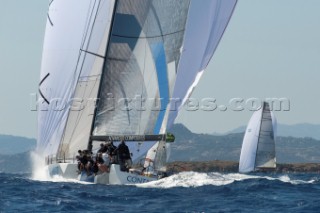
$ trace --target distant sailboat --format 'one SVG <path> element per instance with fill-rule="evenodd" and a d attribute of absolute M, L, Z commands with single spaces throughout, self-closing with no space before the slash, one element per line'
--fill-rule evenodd
<path fill-rule="evenodd" d="M 144 160 L 144 169 L 151 171 L 145 175 L 120 171 L 118 164 L 111 164 L 109 173 L 95 176 L 89 180 L 97 183 L 114 184 L 139 183 L 157 179 L 166 169 L 167 152 L 166 143 L 168 139 L 167 130 L 176 118 L 178 111 L 191 93 L 209 62 L 221 38 L 233 12 L 237 0 L 85 0 L 55 0 L 50 2 L 44 45 L 39 92 L 42 98 L 39 110 L 38 152 L 45 156 L 50 175 L 59 175 L 70 178 L 76 178 L 87 181 L 86 177 L 76 177 L 77 164 L 75 158 L 79 149 L 94 153 L 101 142 L 125 140 L 132 154 L 132 161 L 137 162 Z M 180 101 L 172 103 L 171 99 Z"/>
<path fill-rule="evenodd" d="M 268 170 L 272 170 L 276 168 L 275 142 L 276 134 L 276 127 L 277 125 L 276 120 L 273 114 L 270 110 L 269 104 L 263 101 L 263 105 L 261 109 L 253 113 L 246 130 L 243 141 L 242 146 L 240 157 L 239 166 L 239 173 L 246 173 L 254 171 Z"/>

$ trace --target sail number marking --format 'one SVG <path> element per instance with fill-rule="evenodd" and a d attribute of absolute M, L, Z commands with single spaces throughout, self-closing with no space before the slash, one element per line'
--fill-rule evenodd
<path fill-rule="evenodd" d="M 133 176 L 127 176 L 127 181 L 131 183 L 144 183 L 149 182 L 149 180 L 144 178 L 141 178 Z"/>

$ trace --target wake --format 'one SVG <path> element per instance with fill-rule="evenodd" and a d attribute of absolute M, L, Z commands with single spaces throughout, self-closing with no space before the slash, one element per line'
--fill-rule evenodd
<path fill-rule="evenodd" d="M 311 184 L 318 180 L 314 178 L 307 180 L 292 179 L 287 175 L 283 175 L 276 177 L 256 175 L 252 175 L 236 173 L 223 174 L 214 172 L 215 173 L 209 173 L 187 172 L 183 172 L 155 181 L 136 185 L 137 187 L 146 188 L 162 188 L 185 187 L 187 188 L 192 187 L 198 187 L 210 185 L 216 186 L 220 186 L 232 184 L 236 181 L 242 181 L 250 179 L 265 179 L 271 181 L 280 181 L 284 183 L 289 183 L 294 185 L 303 184 Z"/>
<path fill-rule="evenodd" d="M 277 177 L 273 177 L 264 175 L 260 175 L 256 174 L 252 175 L 248 174 L 232 173 L 225 174 L 216 172 L 210 173 L 186 172 L 182 172 L 165 178 L 155 181 L 140 184 L 136 184 L 137 187 L 148 188 L 162 188 L 185 187 L 199 187 L 208 185 L 219 186 L 228 185 L 233 183 L 236 181 L 242 181 L 250 179 L 265 179 L 271 181 L 280 181 L 284 183 L 289 183 L 294 185 L 303 184 L 311 184 L 318 180 L 315 177 L 310 180 L 305 180 L 293 179 L 286 175 L 281 175 Z M 37 181 L 48 182 L 64 182 L 84 184 L 94 184 L 74 179 L 66 179 L 60 176 L 56 176 L 50 177 L 47 167 L 44 162 L 43 158 L 35 153 L 31 153 L 31 157 L 33 161 L 33 170 L 31 180 Z"/>

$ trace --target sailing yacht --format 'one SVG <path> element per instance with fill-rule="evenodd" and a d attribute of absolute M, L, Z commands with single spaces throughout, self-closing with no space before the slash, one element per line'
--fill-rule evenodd
<path fill-rule="evenodd" d="M 234 10 L 237 0 L 116 0 L 52 0 L 49 5 L 43 51 L 41 72 L 39 88 L 38 139 L 37 151 L 46 159 L 47 168 L 51 176 L 60 175 L 66 178 L 76 178 L 80 180 L 106 184 L 121 184 L 147 182 L 158 179 L 166 170 L 168 140 L 167 130 L 173 123 L 181 106 L 186 102 L 209 62 L 222 36 Z M 121 171 L 119 165 L 111 163 L 109 172 L 100 173 L 94 177 L 83 174 L 78 175 L 76 157 L 79 149 L 95 154 L 101 142 L 112 141 L 118 146 L 120 140 L 125 140 L 129 148 L 134 164 L 143 160 L 142 168 L 149 171 L 142 174 Z"/>
<path fill-rule="evenodd" d="M 276 128 L 277 124 L 276 119 L 267 102 L 263 102 L 262 108 L 259 110 L 253 113 L 246 130 L 243 141 L 241 151 L 239 165 L 239 173 L 246 173 L 255 171 L 259 171 L 274 170 L 276 167 L 275 140 L 276 136 Z"/>

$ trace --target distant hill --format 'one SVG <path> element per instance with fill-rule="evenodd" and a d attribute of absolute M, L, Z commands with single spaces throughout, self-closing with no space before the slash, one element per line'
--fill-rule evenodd
<path fill-rule="evenodd" d="M 25 153 L 21 153 L 12 155 L 1 155 L 0 153 L 0 172 L 11 173 L 31 173 L 31 165 L 32 165 L 31 161 L 30 152 L 23 152 Z"/>
<path fill-rule="evenodd" d="M 36 145 L 36 141 L 37 140 L 28 138 L 15 136 L 7 135 L 0 135 L 0 155 L 9 155 L 26 152 L 31 150 L 35 149 Z"/>
<path fill-rule="evenodd" d="M 238 162 L 230 161 L 222 161 L 217 160 L 213 161 L 191 161 L 193 162 L 179 161 L 171 162 L 167 164 L 168 173 L 172 172 L 174 173 L 179 172 L 186 171 L 209 172 L 238 172 L 239 165 Z M 313 173 L 316 175 L 318 175 L 320 171 L 320 163 L 299 163 L 283 164 L 277 163 L 276 169 L 271 172 L 282 173 Z"/>
<path fill-rule="evenodd" d="M 35 149 L 36 145 L 36 140 L 28 138 L 8 135 L 0 135 L 0 172 L 13 173 L 30 173 L 31 169 L 31 164 L 30 151 Z"/>
<path fill-rule="evenodd" d="M 201 162 L 218 160 L 219 161 L 227 161 L 238 162 L 244 133 L 233 133 L 226 135 L 221 135 L 199 134 L 193 133 L 182 124 L 175 124 L 169 131 L 175 134 L 176 140 L 171 146 L 171 153 L 169 161 L 174 162 L 178 161 L 189 162 L 201 161 Z M 36 140 L 21 137 L 7 136 L 2 135 L 0 138 L 0 172 L 8 172 L 12 173 L 21 172 L 23 173 L 31 171 L 31 167 L 30 150 L 34 149 L 36 145 Z M 320 147 L 320 141 L 310 137 L 290 137 L 278 136 L 276 142 L 276 151 L 277 163 L 320 163 L 320 157 L 319 153 Z"/>
<path fill-rule="evenodd" d="M 176 135 L 176 141 L 171 146 L 171 150 L 170 161 L 208 161 L 212 160 L 235 161 L 239 161 L 240 152 L 244 133 L 236 133 L 218 136 L 207 134 L 197 134 L 190 132 L 183 124 L 175 124 L 170 131 Z M 309 137 L 299 138 L 278 136 L 276 143 L 276 152 L 277 162 L 282 163 L 316 163 L 320 162 L 320 157 L 319 153 L 320 147 L 320 141 Z"/>
<path fill-rule="evenodd" d="M 300 138 L 305 137 L 310 137 L 315 139 L 320 140 L 320 125 L 318 124 L 309 124 L 305 123 L 303 124 L 288 125 L 282 124 L 278 124 L 277 129 L 277 135 L 279 136 L 292 137 L 296 137 Z M 226 133 L 226 134 L 239 133 L 245 132 L 246 126 L 241 126 Z"/>

